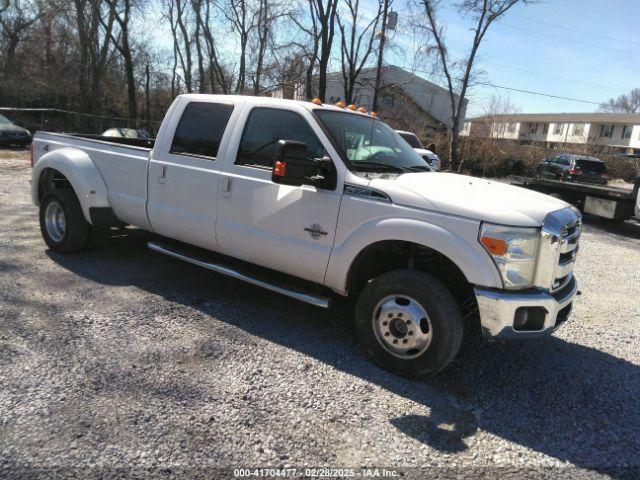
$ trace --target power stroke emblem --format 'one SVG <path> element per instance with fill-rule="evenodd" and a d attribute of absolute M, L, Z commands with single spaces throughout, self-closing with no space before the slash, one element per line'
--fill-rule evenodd
<path fill-rule="evenodd" d="M 312 239 L 316 239 L 316 240 L 320 238 L 320 236 L 326 236 L 327 232 L 322 229 L 322 226 L 316 223 L 309 227 L 306 227 L 304 230 L 309 233 Z"/>

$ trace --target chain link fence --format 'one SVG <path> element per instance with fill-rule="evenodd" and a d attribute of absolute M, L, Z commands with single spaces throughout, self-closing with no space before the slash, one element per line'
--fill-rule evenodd
<path fill-rule="evenodd" d="M 94 134 L 100 134 L 110 128 L 121 128 L 146 129 L 154 138 L 160 125 L 161 121 L 137 120 L 114 116 L 90 114 L 51 108 L 24 108 L 0 107 L 0 114 L 5 116 L 13 123 L 28 129 L 32 132 L 41 131 Z"/>

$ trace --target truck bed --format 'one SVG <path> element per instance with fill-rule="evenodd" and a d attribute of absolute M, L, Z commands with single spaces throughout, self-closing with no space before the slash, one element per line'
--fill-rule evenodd
<path fill-rule="evenodd" d="M 600 185 L 594 185 L 576 182 L 570 182 L 546 179 L 520 176 L 508 176 L 509 183 L 513 185 L 551 191 L 563 191 L 581 193 L 604 198 L 611 198 L 619 200 L 633 200 L 635 197 L 634 189 L 630 188 L 619 187 Z"/>

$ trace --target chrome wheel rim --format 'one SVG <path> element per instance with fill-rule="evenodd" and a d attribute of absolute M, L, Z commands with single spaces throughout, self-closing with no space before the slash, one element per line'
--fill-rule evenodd
<path fill-rule="evenodd" d="M 373 312 L 372 325 L 376 337 L 381 346 L 394 356 L 404 359 L 411 359 L 422 355 L 430 346 L 433 334 L 432 323 L 424 307 L 414 299 L 406 295 L 395 294 L 383 298 L 376 306 Z"/>
<path fill-rule="evenodd" d="M 45 211 L 45 226 L 48 234 L 53 241 L 60 242 L 64 237 L 66 230 L 66 217 L 62 206 L 56 201 L 52 201 L 47 207 Z"/>

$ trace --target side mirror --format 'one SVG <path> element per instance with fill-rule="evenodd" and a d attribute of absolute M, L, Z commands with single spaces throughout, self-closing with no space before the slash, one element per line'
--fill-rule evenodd
<path fill-rule="evenodd" d="M 335 183 L 335 175 L 331 175 L 334 170 L 332 161 L 327 157 L 320 159 L 311 159 L 307 158 L 308 152 L 308 146 L 303 142 L 288 140 L 279 140 L 276 149 L 272 172 L 272 181 L 279 184 L 295 186 L 300 186 L 304 184 L 311 185 L 321 188 L 336 188 L 328 183 Z"/>

